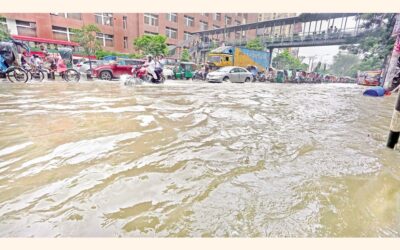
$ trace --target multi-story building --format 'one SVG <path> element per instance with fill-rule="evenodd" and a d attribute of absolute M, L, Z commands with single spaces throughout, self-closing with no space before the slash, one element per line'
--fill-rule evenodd
<path fill-rule="evenodd" d="M 30 46 L 37 46 L 42 39 L 72 42 L 74 37 L 73 29 L 78 29 L 87 24 L 94 24 L 98 26 L 101 32 L 96 35 L 104 50 L 126 53 L 130 53 L 135 52 L 133 44 L 134 39 L 143 34 L 161 34 L 167 36 L 167 42 L 171 49 L 179 54 L 178 50 L 182 48 L 186 41 L 191 40 L 193 32 L 249 23 L 257 21 L 257 14 L 241 13 L 6 13 L 1 14 L 0 25 L 6 25 L 12 35 L 31 38 Z M 48 42 L 49 49 L 58 45 Z M 253 35 L 255 38 L 255 31 Z"/>
<path fill-rule="evenodd" d="M 263 34 L 260 32 L 270 33 L 273 35 L 281 35 L 286 36 L 292 33 L 296 32 L 296 30 L 302 31 L 298 28 L 300 27 L 295 27 L 297 29 L 292 28 L 294 27 L 289 27 L 289 25 L 285 25 L 287 26 L 281 26 L 270 29 L 264 30 L 266 31 L 259 30 L 261 31 L 257 34 L 259 35 Z M 257 21 L 262 22 L 260 21 L 265 21 L 278 19 L 291 17 L 295 17 L 297 13 L 260 13 L 262 14 L 258 14 L 258 16 Z"/>

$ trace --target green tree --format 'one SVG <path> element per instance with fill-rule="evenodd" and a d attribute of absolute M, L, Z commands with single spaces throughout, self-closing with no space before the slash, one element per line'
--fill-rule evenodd
<path fill-rule="evenodd" d="M 167 38 L 166 36 L 160 35 L 144 35 L 139 37 L 134 40 L 133 44 L 137 50 L 141 51 L 144 55 L 150 54 L 154 56 L 163 55 L 164 55 L 168 54 L 168 50 L 166 42 Z"/>
<path fill-rule="evenodd" d="M 318 62 L 316 66 L 313 70 L 315 72 L 320 72 L 321 70 L 322 63 L 320 62 Z"/>
<path fill-rule="evenodd" d="M 254 50 L 262 51 L 264 48 L 264 47 L 260 39 L 259 38 L 255 38 L 255 39 L 248 41 L 246 45 L 246 48 Z"/>
<path fill-rule="evenodd" d="M 183 62 L 189 62 L 190 60 L 190 55 L 188 50 L 186 49 L 185 48 L 182 52 L 180 60 Z"/>
<path fill-rule="evenodd" d="M 102 50 L 99 50 L 95 52 L 96 57 L 100 59 L 102 59 L 107 56 L 114 56 L 121 57 L 134 58 L 134 59 L 138 58 L 142 58 L 143 56 L 139 54 L 131 53 L 133 54 L 126 54 L 114 52 Z"/>
<path fill-rule="evenodd" d="M 0 24 L 0 41 L 4 41 L 9 39 L 10 38 L 10 34 L 8 28 L 7 30 L 7 26 Z M 0 16 L 0 20 L 3 19 L 4 21 L 4 17 Z"/>
<path fill-rule="evenodd" d="M 291 54 L 288 49 L 284 49 L 283 51 L 273 58 L 273 63 L 272 61 L 273 67 L 274 67 L 278 69 L 300 69 L 305 70 L 309 67 L 308 66 L 307 64 L 303 63 L 296 57 Z"/>
<path fill-rule="evenodd" d="M 362 67 L 367 68 L 367 70 L 380 69 L 387 60 L 393 49 L 394 39 L 391 35 L 395 22 L 395 14 L 391 13 L 387 14 L 383 13 L 369 13 L 367 14 L 363 14 L 358 17 L 363 22 L 362 27 L 370 30 L 365 36 L 355 41 L 356 44 L 341 46 L 341 49 L 345 49 L 354 54 L 362 55 Z"/>
<path fill-rule="evenodd" d="M 340 50 L 339 53 L 333 57 L 333 62 L 330 68 L 330 72 L 335 75 L 342 76 L 356 76 L 357 70 L 359 66 L 360 62 L 360 58 L 356 55 L 352 54 L 342 53 Z"/>
<path fill-rule="evenodd" d="M 96 33 L 100 33 L 100 29 L 95 25 L 91 24 L 87 25 L 83 25 L 81 29 L 74 29 L 73 32 L 75 33 L 74 40 L 75 41 L 80 44 L 81 47 L 83 47 L 85 55 L 90 56 L 95 55 L 96 51 L 100 50 L 101 46 L 99 41 L 96 38 Z M 89 60 L 89 66 L 91 72 L 92 68 L 91 60 Z"/>

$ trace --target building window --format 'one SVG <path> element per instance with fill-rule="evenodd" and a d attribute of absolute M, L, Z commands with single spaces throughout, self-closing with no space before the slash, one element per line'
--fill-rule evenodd
<path fill-rule="evenodd" d="M 221 21 L 221 13 L 215 13 L 214 16 L 214 20 Z"/>
<path fill-rule="evenodd" d="M 220 27 L 216 25 L 213 25 L 213 29 L 219 29 Z"/>
<path fill-rule="evenodd" d="M 6 18 L 2 17 L 0 17 L 0 26 L 5 27 L 3 28 L 7 28 L 7 25 Z"/>
<path fill-rule="evenodd" d="M 235 32 L 235 39 L 239 39 L 240 37 L 240 32 Z"/>
<path fill-rule="evenodd" d="M 157 35 L 159 34 L 155 32 L 145 31 L 144 34 L 149 35 Z"/>
<path fill-rule="evenodd" d="M 166 34 L 168 38 L 176 39 L 177 37 L 177 30 L 172 28 L 166 27 Z"/>
<path fill-rule="evenodd" d="M 193 17 L 185 16 L 185 25 L 188 27 L 193 27 L 194 25 L 194 19 Z"/>
<path fill-rule="evenodd" d="M 102 46 L 113 47 L 113 35 L 104 34 L 102 33 L 97 33 L 96 37 L 98 41 L 99 41 Z"/>
<path fill-rule="evenodd" d="M 68 28 L 56 26 L 52 26 L 53 38 L 58 40 L 73 41 L 74 39 L 74 33 Z"/>
<path fill-rule="evenodd" d="M 206 22 L 200 21 L 200 30 L 203 31 L 208 30 L 208 23 Z"/>
<path fill-rule="evenodd" d="M 239 21 L 235 21 L 235 24 L 236 26 L 241 24 L 241 22 Z"/>
<path fill-rule="evenodd" d="M 127 16 L 123 16 L 123 29 L 127 29 Z"/>
<path fill-rule="evenodd" d="M 158 26 L 158 15 L 147 13 L 145 13 L 144 16 L 144 23 L 152 26 Z"/>
<path fill-rule="evenodd" d="M 78 20 L 82 20 L 82 17 L 81 13 L 67 13 L 67 18 L 75 19 Z"/>
<path fill-rule="evenodd" d="M 128 49 L 128 37 L 124 37 L 124 49 Z"/>
<path fill-rule="evenodd" d="M 82 16 L 81 13 L 50 13 L 50 15 L 58 16 L 66 18 L 81 20 L 82 20 Z"/>
<path fill-rule="evenodd" d="M 95 13 L 95 22 L 99 24 L 110 26 L 113 26 L 113 14 L 111 13 Z"/>
<path fill-rule="evenodd" d="M 37 36 L 36 31 L 36 24 L 35 22 L 31 22 L 16 20 L 16 23 L 18 35 L 21 35 L 35 37 Z"/>
<path fill-rule="evenodd" d="M 175 13 L 167 13 L 166 16 L 167 20 L 171 22 L 177 22 L 177 14 Z"/>
<path fill-rule="evenodd" d="M 186 41 L 191 39 L 192 38 L 192 34 L 188 32 L 184 32 L 184 40 Z"/>
<path fill-rule="evenodd" d="M 230 17 L 226 17 L 225 22 L 226 25 L 231 25 L 232 22 L 232 18 Z"/>

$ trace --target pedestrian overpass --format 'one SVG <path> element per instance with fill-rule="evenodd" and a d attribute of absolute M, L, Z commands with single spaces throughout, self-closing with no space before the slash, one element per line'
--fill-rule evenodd
<path fill-rule="evenodd" d="M 362 23 L 358 17 L 360 13 L 325 13 L 311 14 L 305 13 L 294 17 L 285 18 L 258 22 L 202 31 L 193 33 L 193 39 L 183 42 L 182 47 L 189 48 L 190 53 L 196 58 L 203 58 L 207 52 L 216 47 L 224 45 L 245 46 L 248 41 L 256 37 L 260 39 L 265 48 L 270 50 L 271 54 L 274 48 L 306 47 L 319 46 L 339 45 L 356 43 L 359 38 L 372 30 L 363 28 Z M 254 35 L 247 35 L 252 31 Z"/>

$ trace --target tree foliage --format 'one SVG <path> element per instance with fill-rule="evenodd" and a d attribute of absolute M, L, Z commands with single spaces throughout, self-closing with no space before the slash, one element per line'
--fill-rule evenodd
<path fill-rule="evenodd" d="M 364 23 L 360 26 L 370 30 L 365 36 L 358 40 L 357 39 L 357 44 L 341 46 L 341 49 L 345 49 L 351 53 L 355 54 L 362 55 L 363 59 L 361 65 L 368 70 L 378 69 L 382 67 L 385 60 L 390 54 L 392 52 L 394 43 L 394 39 L 391 35 L 393 28 L 395 24 L 395 13 L 389 13 L 387 14 L 383 13 L 370 13 L 366 14 L 362 14 L 357 18 Z"/>
<path fill-rule="evenodd" d="M 96 25 L 92 24 L 87 24 L 89 25 L 85 25 L 80 29 L 74 29 L 73 32 L 75 33 L 74 40 L 75 41 L 80 44 L 80 45 L 84 50 L 84 54 L 88 56 L 95 55 L 96 51 L 100 50 L 101 46 L 99 41 L 97 40 L 96 35 L 96 34 L 100 32 L 100 30 Z M 92 68 L 91 59 L 89 62 L 89 67 L 91 71 Z"/>
<path fill-rule="evenodd" d="M 141 58 L 143 57 L 142 55 L 133 53 L 134 54 L 125 54 L 114 52 L 102 50 L 97 50 L 95 54 L 98 59 L 101 59 L 107 56 L 112 56 L 123 57 L 137 59 L 137 58 Z"/>
<path fill-rule="evenodd" d="M 273 63 L 272 61 L 273 67 L 274 67 L 278 69 L 300 69 L 305 70 L 309 67 L 308 66 L 307 64 L 303 63 L 296 57 L 291 54 L 288 49 L 283 50 L 283 51 L 273 58 Z"/>
<path fill-rule="evenodd" d="M 352 76 L 352 77 L 356 76 L 359 66 L 360 62 L 360 58 L 356 55 L 339 52 L 338 54 L 333 57 L 333 63 L 330 68 L 330 72 L 335 75 L 340 76 Z"/>
<path fill-rule="evenodd" d="M 246 48 L 250 49 L 255 50 L 261 51 L 264 50 L 264 47 L 260 39 L 259 38 L 255 38 L 255 39 L 248 41 L 246 45 Z"/>
<path fill-rule="evenodd" d="M 8 39 L 10 39 L 10 35 L 9 31 L 6 26 L 0 24 L 0 41 L 10 40 Z M 4 17 L 0 16 L 0 19 L 4 19 Z"/>
<path fill-rule="evenodd" d="M 168 50 L 166 42 L 167 38 L 166 36 L 160 35 L 148 35 L 146 34 L 135 39 L 133 43 L 133 44 L 137 50 L 141 51 L 141 53 L 146 55 L 150 54 L 154 56 L 162 55 L 166 55 L 168 54 Z"/>
<path fill-rule="evenodd" d="M 96 33 L 100 33 L 100 29 L 97 26 L 92 24 L 87 24 L 89 25 L 85 25 L 80 29 L 74 29 L 73 32 L 75 33 L 74 40 L 75 42 L 79 43 L 81 47 L 83 47 L 85 55 L 94 55 L 97 51 L 101 49 L 101 47 L 100 43 L 96 38 Z"/>
<path fill-rule="evenodd" d="M 189 62 L 190 60 L 190 55 L 188 50 L 186 49 L 185 48 L 182 52 L 180 60 L 183 62 Z"/>

